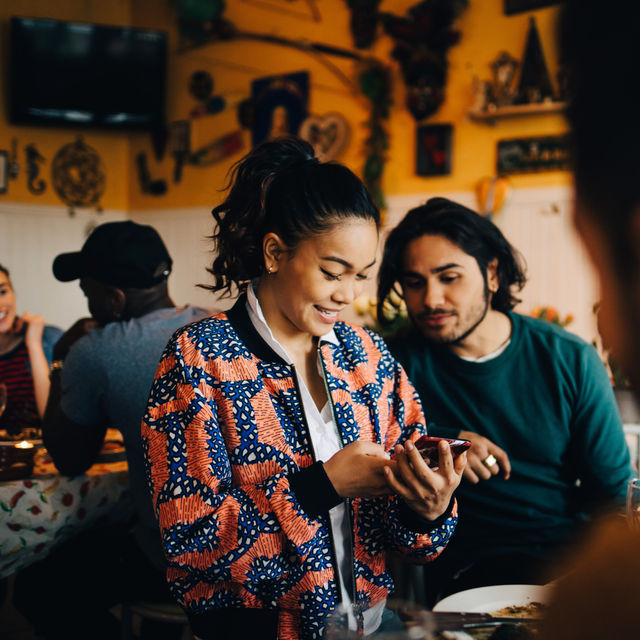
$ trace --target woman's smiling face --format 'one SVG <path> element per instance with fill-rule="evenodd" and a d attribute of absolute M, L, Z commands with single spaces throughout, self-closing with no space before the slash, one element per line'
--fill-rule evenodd
<path fill-rule="evenodd" d="M 320 336 L 328 332 L 339 318 L 339 314 L 360 294 L 372 268 L 375 264 L 378 239 L 378 232 L 375 222 L 354 217 L 339 221 L 325 233 L 301 241 L 295 250 L 282 252 L 277 263 L 277 272 L 265 277 L 273 279 L 273 290 L 278 312 L 277 317 L 268 319 L 273 329 L 283 331 L 290 335 L 297 333 Z"/>
<path fill-rule="evenodd" d="M 7 333 L 12 329 L 16 318 L 16 303 L 15 294 L 8 276 L 4 271 L 0 270 L 0 333 Z"/>

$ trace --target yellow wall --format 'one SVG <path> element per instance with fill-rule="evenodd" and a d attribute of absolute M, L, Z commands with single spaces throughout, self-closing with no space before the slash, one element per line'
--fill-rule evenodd
<path fill-rule="evenodd" d="M 450 176 L 428 178 L 415 176 L 415 122 L 404 106 L 404 88 L 395 65 L 394 105 L 389 124 L 391 146 L 383 184 L 387 195 L 444 192 L 472 189 L 478 179 L 494 173 L 497 140 L 504 138 L 558 133 L 564 130 L 562 116 L 552 115 L 503 120 L 493 127 L 472 122 L 465 115 L 473 99 L 471 88 L 473 76 L 490 79 L 489 63 L 504 49 L 520 60 L 524 47 L 529 13 L 506 17 L 502 11 L 502 0 L 470 0 L 470 6 L 458 23 L 463 39 L 451 52 L 446 104 L 428 122 L 448 122 L 454 125 L 453 167 Z M 14 0 L 8 8 L 5 2 L 0 9 L 0 19 L 4 24 L 10 15 L 17 14 L 165 29 L 170 36 L 170 48 L 167 114 L 169 121 L 185 119 L 196 103 L 186 89 L 191 72 L 204 68 L 212 74 L 215 84 L 214 92 L 249 97 L 251 80 L 262 76 L 307 69 L 311 75 L 310 112 L 320 114 L 337 110 L 346 116 L 351 126 L 351 141 L 340 159 L 359 173 L 362 166 L 367 104 L 359 93 L 351 90 L 316 58 L 293 49 L 243 40 L 207 46 L 180 54 L 173 12 L 167 0 L 59 0 L 54 3 L 35 0 Z M 97 150 L 107 166 L 107 187 L 101 204 L 106 208 L 132 210 L 210 206 L 219 200 L 227 169 L 241 154 L 224 163 L 205 168 L 186 166 L 180 184 L 172 182 L 173 161 L 168 150 L 161 162 L 156 161 L 148 134 L 85 132 L 85 141 Z M 273 5 L 305 13 L 308 3 L 277 0 L 228 0 L 225 16 L 239 28 L 352 48 L 347 3 L 343 0 L 323 0 L 316 3 L 323 20 L 319 22 L 273 10 Z M 49 182 L 49 163 L 60 146 L 75 139 L 77 130 L 7 126 L 4 104 L 0 96 L 0 149 L 9 149 L 12 136 L 19 139 L 22 172 L 18 180 L 10 182 L 8 194 L 0 195 L 1 202 L 61 203 L 49 185 L 43 196 L 34 196 L 26 190 L 23 145 L 33 141 L 48 161 L 43 173 Z M 224 113 L 192 120 L 191 148 L 197 148 L 237 128 L 236 109 L 228 109 Z M 558 9 L 554 7 L 534 12 L 553 79 L 557 69 L 552 27 Z M 165 178 L 169 187 L 166 195 L 159 197 L 141 193 L 134 157 L 141 151 L 146 152 L 152 179 Z M 512 185 L 527 187 L 568 183 L 568 173 L 557 172 L 512 177 Z M 402 16 L 417 0 L 385 0 L 380 8 Z M 330 56 L 327 60 L 355 83 L 356 70 L 353 62 Z M 388 61 L 392 41 L 381 34 L 370 53 Z M 250 134 L 245 132 L 245 152 L 250 146 Z M 0 73 L 4 73 L 7 61 L 0 59 Z"/>

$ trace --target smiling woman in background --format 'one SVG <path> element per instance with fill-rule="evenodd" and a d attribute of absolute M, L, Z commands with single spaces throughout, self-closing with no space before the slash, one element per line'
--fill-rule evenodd
<path fill-rule="evenodd" d="M 46 326 L 44 318 L 25 312 L 19 317 L 16 312 L 16 297 L 7 269 L 0 264 L 0 382 L 7 387 L 7 407 L 0 417 L 0 429 L 4 429 L 14 435 L 26 428 L 39 428 L 49 394 L 49 368 L 53 346 L 62 333 L 58 328 Z"/>

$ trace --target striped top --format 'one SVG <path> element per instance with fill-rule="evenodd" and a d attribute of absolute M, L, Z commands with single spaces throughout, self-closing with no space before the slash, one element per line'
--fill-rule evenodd
<path fill-rule="evenodd" d="M 4 383 L 7 388 L 7 407 L 0 417 L 0 429 L 5 429 L 11 433 L 16 433 L 25 428 L 34 427 L 39 427 L 41 422 L 37 410 L 33 382 L 29 365 L 29 357 L 25 342 L 23 340 L 10 352 L 0 357 L 0 383 Z"/>

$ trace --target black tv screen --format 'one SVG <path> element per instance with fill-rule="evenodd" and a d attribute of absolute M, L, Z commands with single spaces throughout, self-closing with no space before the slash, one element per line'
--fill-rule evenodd
<path fill-rule="evenodd" d="M 12 17 L 11 22 L 11 52 L 9 90 L 9 119 L 12 124 L 55 124 L 102 128 L 152 129 L 164 124 L 166 69 L 166 34 L 160 31 L 19 17 Z"/>

